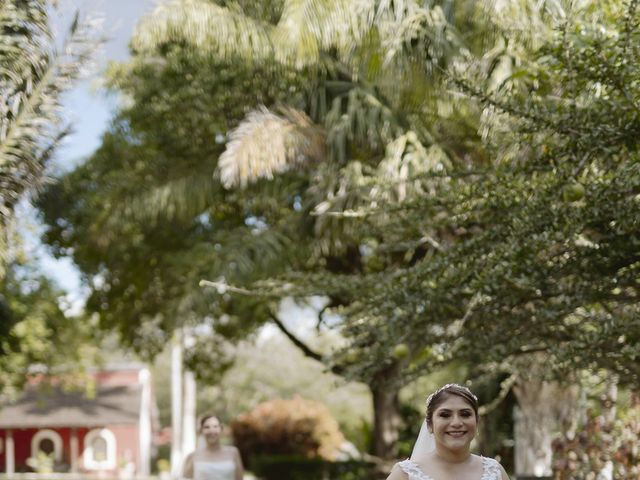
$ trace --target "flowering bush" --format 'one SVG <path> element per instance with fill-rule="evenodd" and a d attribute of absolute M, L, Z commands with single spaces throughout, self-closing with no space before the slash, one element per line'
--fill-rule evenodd
<path fill-rule="evenodd" d="M 303 457 L 333 460 L 344 439 L 334 418 L 324 404 L 297 396 L 291 399 L 277 399 L 260 404 L 251 411 L 238 417 L 231 425 L 234 442 L 244 457 L 250 458 L 259 455 L 298 455 Z"/>
<path fill-rule="evenodd" d="M 26 464 L 31 468 L 32 468 L 34 472 L 43 474 L 48 473 L 52 473 L 54 470 L 54 466 L 55 462 L 53 453 L 48 454 L 43 451 L 38 451 L 35 456 L 30 457 L 26 460 Z"/>
<path fill-rule="evenodd" d="M 632 394 L 630 408 L 614 420 L 607 420 L 605 415 L 596 415 L 593 411 L 589 413 L 587 421 L 583 428 L 571 438 L 566 434 L 554 442 L 554 480 L 598 480 L 603 479 L 630 480 L 640 480 L 640 450 L 638 446 L 638 440 L 640 436 L 640 394 Z"/>

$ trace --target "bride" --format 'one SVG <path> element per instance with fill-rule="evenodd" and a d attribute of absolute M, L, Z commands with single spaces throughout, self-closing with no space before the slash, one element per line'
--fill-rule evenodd
<path fill-rule="evenodd" d="M 510 480 L 503 467 L 495 460 L 470 453 L 470 444 L 476 432 L 478 419 L 478 399 L 468 388 L 455 384 L 447 384 L 429 396 L 426 403 L 426 418 L 410 459 L 397 463 L 386 480 Z"/>
<path fill-rule="evenodd" d="M 222 427 L 220 420 L 214 415 L 207 415 L 200 420 L 200 432 L 205 441 L 205 446 L 195 451 L 186 458 L 184 469 L 184 477 L 196 480 L 243 480 L 243 465 L 237 448 L 233 446 L 223 446 L 220 442 Z"/>

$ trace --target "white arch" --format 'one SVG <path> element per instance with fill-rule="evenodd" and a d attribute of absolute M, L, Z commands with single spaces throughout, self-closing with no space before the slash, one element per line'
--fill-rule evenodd
<path fill-rule="evenodd" d="M 116 468 L 116 437 L 111 431 L 105 428 L 91 430 L 84 438 L 83 463 L 85 468 L 93 470 L 112 469 Z M 96 438 L 102 438 L 106 444 L 106 458 L 103 460 L 96 460 L 92 443 Z"/>
<path fill-rule="evenodd" d="M 57 432 L 53 430 L 48 429 L 39 430 L 32 438 L 31 445 L 31 456 L 35 457 L 40 449 L 39 448 L 41 441 L 48 439 L 52 441 L 54 448 L 54 458 L 56 462 L 61 462 L 63 453 L 63 444 L 61 436 Z"/>

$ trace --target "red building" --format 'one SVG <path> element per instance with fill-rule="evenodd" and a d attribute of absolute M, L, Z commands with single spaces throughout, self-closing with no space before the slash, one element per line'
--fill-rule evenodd
<path fill-rule="evenodd" d="M 0 406 L 0 471 L 7 473 L 33 471 L 26 460 L 38 457 L 38 452 L 43 452 L 53 458 L 55 471 L 94 473 L 100 476 L 127 473 L 139 475 L 149 475 L 153 435 L 157 428 L 157 414 L 149 370 L 143 367 L 128 367 L 95 372 L 95 395 L 87 396 L 85 392 L 65 391 L 61 387 L 43 388 L 43 382 L 29 382 L 20 398 L 15 402 Z"/>

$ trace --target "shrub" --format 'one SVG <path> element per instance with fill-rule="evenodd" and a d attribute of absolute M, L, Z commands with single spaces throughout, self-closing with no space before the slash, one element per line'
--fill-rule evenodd
<path fill-rule="evenodd" d="M 640 437 L 640 395 L 634 394 L 631 398 L 631 404 L 628 410 L 613 421 L 607 421 L 604 415 L 598 415 L 591 411 L 585 425 L 576 435 L 570 438 L 566 435 L 554 442 L 554 480 L 589 480 L 599 478 L 598 473 L 604 470 L 609 470 L 610 477 L 619 480 L 637 480 L 640 476 L 640 449 L 637 442 Z"/>
<path fill-rule="evenodd" d="M 238 417 L 231 425 L 234 442 L 241 452 L 244 460 L 248 463 L 251 458 L 258 455 L 294 455 L 306 458 L 318 458 L 326 460 L 333 460 L 344 439 L 335 420 L 326 407 L 322 403 L 297 397 L 290 399 L 277 399 L 260 404 L 251 411 Z"/>
<path fill-rule="evenodd" d="M 318 458 L 306 458 L 295 456 L 276 455 L 278 456 L 255 456 L 249 466 L 254 473 L 264 480 L 323 480 L 327 479 L 336 480 L 365 480 L 375 478 L 375 466 L 367 462 L 353 460 L 349 461 L 331 462 Z"/>
<path fill-rule="evenodd" d="M 55 461 L 53 453 L 48 454 L 43 451 L 38 451 L 35 456 L 29 457 L 26 461 L 27 465 L 33 469 L 37 473 L 43 474 L 50 473 L 54 472 L 54 467 Z"/>

